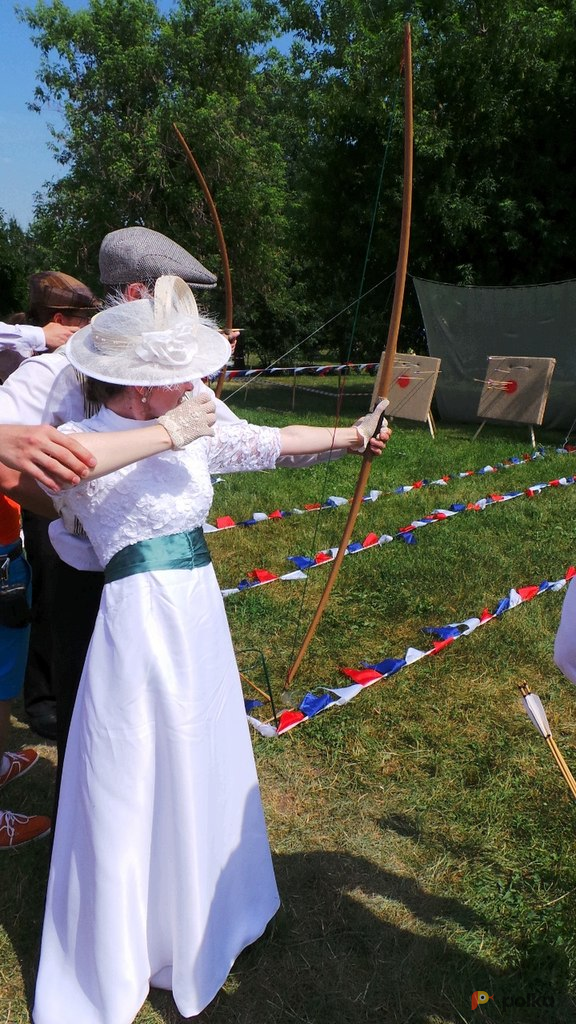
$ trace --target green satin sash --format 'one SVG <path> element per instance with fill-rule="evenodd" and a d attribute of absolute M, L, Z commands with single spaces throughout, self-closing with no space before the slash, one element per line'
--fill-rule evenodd
<path fill-rule="evenodd" d="M 199 527 L 191 531 L 141 541 L 126 547 L 113 556 L 104 571 L 105 584 L 136 574 L 151 571 L 169 569 L 180 569 L 189 570 L 209 564 L 211 559 L 202 529 Z"/>

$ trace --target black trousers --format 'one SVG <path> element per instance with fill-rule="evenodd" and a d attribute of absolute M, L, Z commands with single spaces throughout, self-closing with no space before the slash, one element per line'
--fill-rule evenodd
<path fill-rule="evenodd" d="M 23 690 L 24 704 L 28 719 L 33 719 L 55 709 L 58 674 L 53 672 L 52 639 L 57 608 L 54 603 L 54 576 L 59 559 L 49 539 L 48 532 L 49 519 L 22 510 L 22 521 L 27 559 L 32 570 L 32 617 L 28 656 Z"/>
<path fill-rule="evenodd" d="M 55 808 L 57 804 L 63 761 L 72 714 L 87 651 L 94 628 L 104 582 L 103 573 L 82 571 L 74 569 L 58 558 L 54 578 L 55 606 L 53 612 L 53 627 L 52 650 L 53 671 L 57 674 L 58 683 L 56 695 L 58 738 L 58 767 L 56 785 Z"/>

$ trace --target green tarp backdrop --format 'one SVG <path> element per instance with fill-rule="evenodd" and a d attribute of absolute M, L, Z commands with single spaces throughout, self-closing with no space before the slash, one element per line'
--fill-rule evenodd
<path fill-rule="evenodd" d="M 555 429 L 569 429 L 576 417 L 576 280 L 548 284 L 500 288 L 458 286 L 413 278 L 426 332 L 429 355 L 442 359 L 435 397 L 439 417 L 445 421 L 479 422 L 477 412 L 482 385 L 478 382 L 486 379 L 487 361 L 489 355 L 554 357 L 556 361 L 543 426 Z"/>

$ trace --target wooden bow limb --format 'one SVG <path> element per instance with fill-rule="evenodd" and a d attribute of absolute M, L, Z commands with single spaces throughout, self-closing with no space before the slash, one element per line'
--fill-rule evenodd
<path fill-rule="evenodd" d="M 173 125 L 174 130 L 188 162 L 195 174 L 205 197 L 216 232 L 223 270 L 225 291 L 225 330 L 227 334 L 234 329 L 233 324 L 233 305 L 232 282 L 228 254 L 221 222 L 210 190 L 198 164 L 193 155 L 184 137 L 174 122 Z M 226 367 L 223 367 L 219 375 L 215 391 L 216 397 L 220 397 L 226 376 Z"/>
<path fill-rule="evenodd" d="M 404 101 L 405 105 L 404 140 L 404 183 L 400 240 L 392 311 L 386 345 L 381 357 L 370 406 L 371 411 L 388 395 L 393 375 L 407 272 L 412 201 L 413 157 L 413 117 L 411 40 L 410 23 L 406 21 L 404 33 L 403 66 L 405 81 Z M 325 588 L 313 618 L 298 652 L 287 673 L 285 689 L 289 689 L 298 670 L 325 610 L 347 549 L 367 485 L 374 456 L 368 445 L 364 453 L 361 467 L 344 530 Z M 375 433 L 379 433 L 380 425 Z"/>

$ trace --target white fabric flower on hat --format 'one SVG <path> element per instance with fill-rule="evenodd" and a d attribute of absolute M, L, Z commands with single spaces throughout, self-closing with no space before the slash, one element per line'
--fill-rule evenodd
<path fill-rule="evenodd" d="M 142 341 L 135 349 L 135 353 L 143 362 L 157 362 L 162 365 L 171 366 L 185 365 L 195 356 L 198 350 L 198 346 L 195 340 L 198 330 L 198 323 L 191 318 L 187 318 L 175 324 L 173 328 L 161 331 L 143 332 Z"/>

